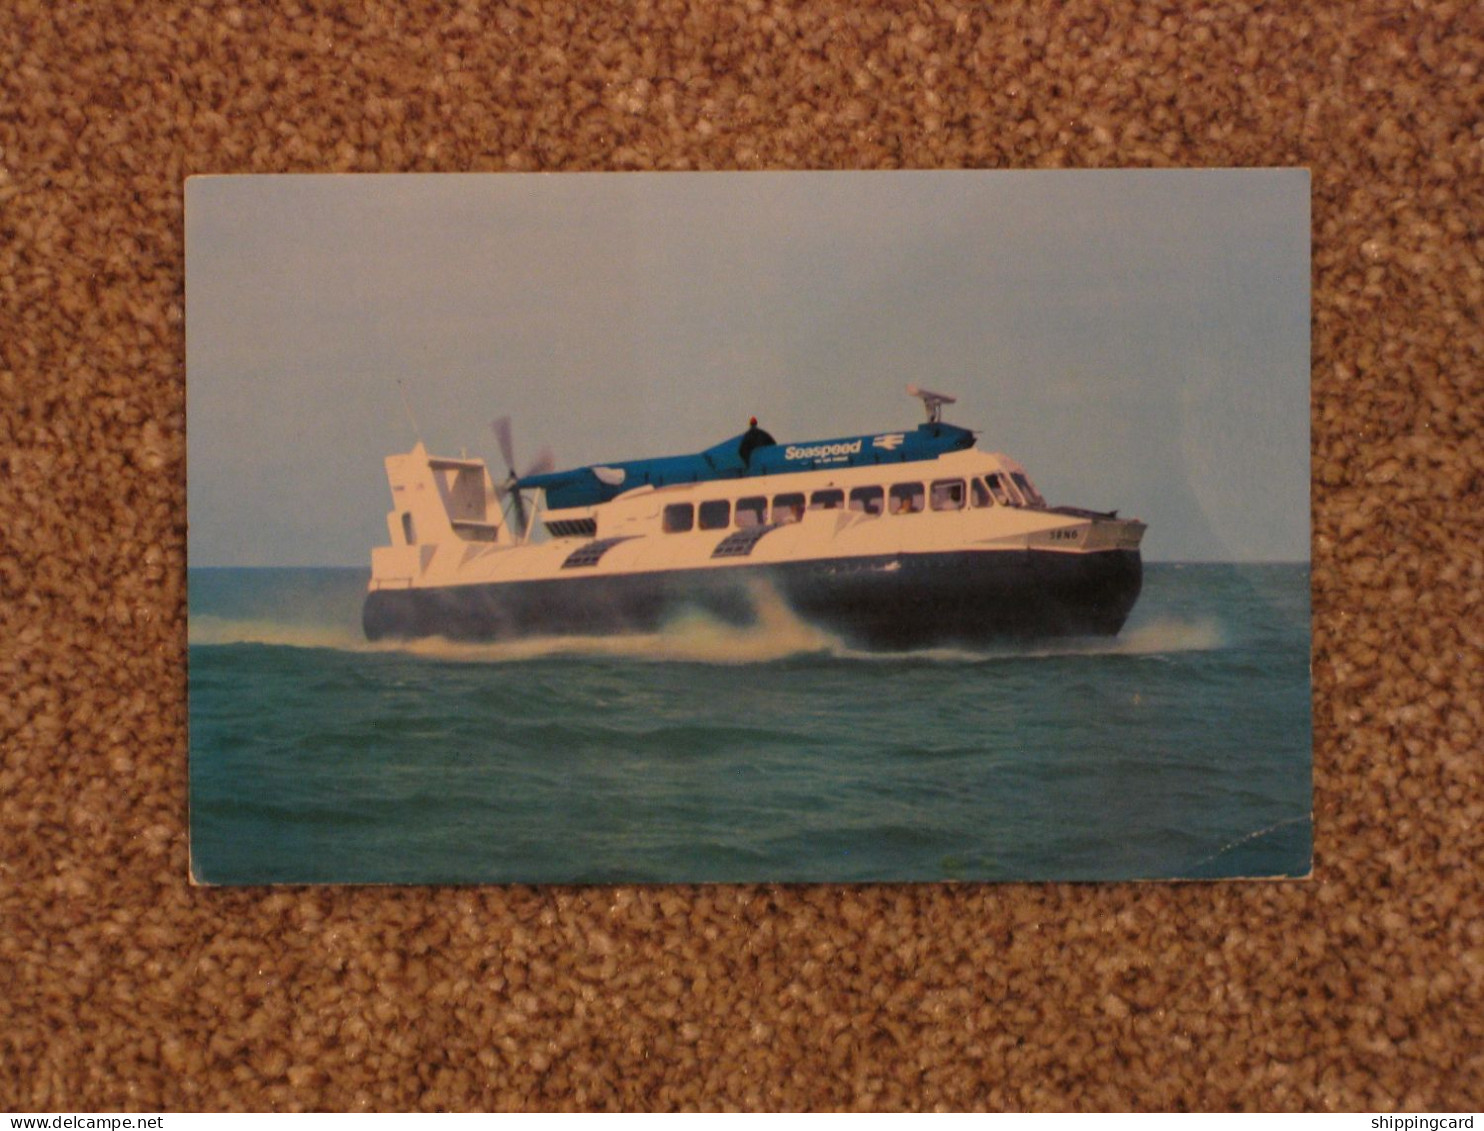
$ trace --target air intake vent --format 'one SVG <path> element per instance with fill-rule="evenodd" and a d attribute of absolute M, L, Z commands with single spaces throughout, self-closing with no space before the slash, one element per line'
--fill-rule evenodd
<path fill-rule="evenodd" d="M 596 520 L 590 517 L 573 519 L 549 520 L 544 522 L 545 530 L 554 537 L 594 537 L 596 533 Z"/>
<path fill-rule="evenodd" d="M 754 547 L 761 538 L 782 524 L 774 523 L 745 528 L 734 532 L 722 540 L 712 552 L 712 558 L 730 558 L 750 555 Z"/>
<path fill-rule="evenodd" d="M 569 569 L 595 566 L 611 547 L 629 539 L 628 537 L 615 537 L 588 542 L 575 550 L 565 559 L 561 568 Z"/>

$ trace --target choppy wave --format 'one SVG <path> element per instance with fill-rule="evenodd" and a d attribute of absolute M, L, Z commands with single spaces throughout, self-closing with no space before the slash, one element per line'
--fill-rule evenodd
<path fill-rule="evenodd" d="M 358 571 L 233 571 L 229 576 L 201 578 L 200 608 L 194 596 L 188 637 L 192 645 L 254 644 L 360 653 L 390 653 L 469 663 L 509 663 L 568 656 L 639 661 L 742 665 L 774 662 L 807 655 L 850 661 L 912 660 L 916 662 L 967 663 L 1046 657 L 1087 656 L 1145 656 L 1218 650 L 1226 645 L 1226 635 L 1217 619 L 1194 610 L 1166 610 L 1148 623 L 1135 622 L 1117 637 L 1002 641 L 980 647 L 949 647 L 900 653 L 854 649 L 828 632 L 798 618 L 777 590 L 759 579 L 750 592 L 758 619 L 750 626 L 729 625 L 701 614 L 680 617 L 655 632 L 623 635 L 547 636 L 495 642 L 464 642 L 438 638 L 370 643 L 363 637 L 358 620 L 366 578 Z"/>
<path fill-rule="evenodd" d="M 369 646 L 359 631 L 352 627 L 296 623 L 263 618 L 244 619 L 192 614 L 188 626 L 188 642 L 192 645 L 262 644 L 302 648 L 326 648 L 344 651 L 366 650 Z"/>
<path fill-rule="evenodd" d="M 1161 620 L 1135 628 L 1100 645 L 1094 642 L 1092 649 L 1110 654 L 1141 655 L 1180 652 L 1212 651 L 1225 646 L 1225 635 L 1219 623 L 1215 619 L 1203 618 L 1188 621 L 1176 620 Z"/>
<path fill-rule="evenodd" d="M 500 642 L 460 642 L 438 637 L 409 641 L 368 642 L 357 630 L 345 627 L 280 623 L 269 620 L 235 620 L 206 616 L 191 617 L 188 640 L 194 645 L 261 644 L 375 653 L 402 653 L 434 659 L 488 663 L 517 662 L 563 656 L 580 656 L 722 664 L 752 664 L 811 654 L 847 655 L 849 650 L 833 636 L 799 619 L 775 593 L 756 594 L 757 621 L 748 627 L 729 625 L 701 615 L 683 617 L 650 634 L 532 637 Z"/>
<path fill-rule="evenodd" d="M 1309 869 L 1310 823 L 1307 572 L 1150 567 L 1140 608 L 1118 638 L 1000 642 L 990 649 L 884 654 L 853 651 L 766 599 L 757 625 L 736 629 L 698 616 L 642 636 L 537 639 L 495 644 L 366 642 L 359 631 L 364 575 L 235 572 L 192 578 L 191 745 L 193 868 L 207 882 L 694 882 L 1062 879 L 1302 875 Z"/>
<path fill-rule="evenodd" d="M 836 637 L 799 619 L 778 599 L 760 601 L 758 622 L 746 627 L 730 625 L 699 615 L 682 618 L 651 634 L 533 637 L 501 642 L 459 642 L 438 637 L 409 641 L 368 642 L 355 628 L 196 616 L 191 619 L 188 638 L 193 645 L 256 644 L 369 653 L 397 653 L 439 660 L 475 663 L 512 663 L 567 656 L 629 659 L 639 661 L 747 665 L 810 655 L 867 662 L 909 658 L 917 662 L 970 663 L 1045 657 L 1090 656 L 1144 656 L 1217 650 L 1225 644 L 1222 629 L 1215 620 L 1163 620 L 1136 628 L 1113 638 L 1084 638 L 1008 643 L 978 649 L 938 648 L 907 653 L 866 651 L 848 647 Z"/>
<path fill-rule="evenodd" d="M 1125 632 L 1117 637 L 1092 638 L 1088 637 L 1038 639 L 997 643 L 978 648 L 937 648 L 903 652 L 884 652 L 845 650 L 836 653 L 842 658 L 876 661 L 910 659 L 916 661 L 951 663 L 975 663 L 1076 656 L 1155 656 L 1165 654 L 1216 650 L 1224 646 L 1224 634 L 1216 620 L 1203 619 L 1190 621 L 1164 620 Z"/>

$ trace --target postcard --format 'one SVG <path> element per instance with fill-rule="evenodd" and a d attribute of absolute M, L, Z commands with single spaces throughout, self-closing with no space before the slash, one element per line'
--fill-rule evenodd
<path fill-rule="evenodd" d="M 598 883 L 1161 880 L 1307 876 L 1312 848 L 1309 563 L 1309 177 L 1305 170 L 202 176 L 186 183 L 191 868 L 196 883 Z"/>

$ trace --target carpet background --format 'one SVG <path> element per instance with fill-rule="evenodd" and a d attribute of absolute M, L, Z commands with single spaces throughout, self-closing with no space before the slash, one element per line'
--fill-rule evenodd
<path fill-rule="evenodd" d="M 137 4 L 9 0 L 0 10 L 0 918 L 0 1107 L 46 1111 L 256 1108 L 1112 1108 L 1451 1109 L 1484 1107 L 1484 906 L 1477 868 L 1484 839 L 1480 382 L 1484 280 L 1484 7 L 1466 2 L 1317 4 L 868 4 L 730 2 Z M 1314 170 L 1313 541 L 1316 868 L 1312 882 L 1208 885 L 207 890 L 187 885 L 182 179 L 194 172 L 1308 165 Z"/>

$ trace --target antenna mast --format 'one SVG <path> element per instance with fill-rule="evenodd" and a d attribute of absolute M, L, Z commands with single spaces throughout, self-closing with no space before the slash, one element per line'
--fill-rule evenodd
<path fill-rule="evenodd" d="M 422 440 L 420 429 L 407 397 L 402 380 L 398 378 L 396 383 L 401 399 L 403 407 L 413 431 L 414 436 L 420 443 Z"/>
<path fill-rule="evenodd" d="M 927 416 L 927 421 L 934 424 L 941 423 L 943 405 L 956 403 L 956 397 L 922 389 L 914 384 L 910 384 L 905 388 L 908 395 L 922 400 Z"/>

